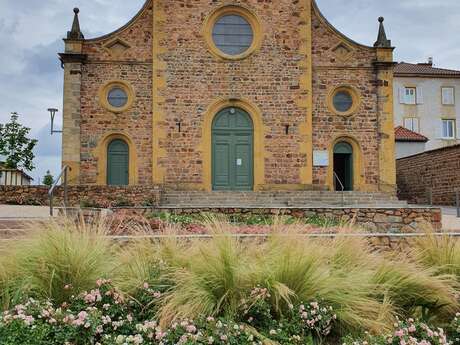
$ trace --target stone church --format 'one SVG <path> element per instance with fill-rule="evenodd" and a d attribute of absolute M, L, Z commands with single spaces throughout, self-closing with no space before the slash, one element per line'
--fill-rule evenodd
<path fill-rule="evenodd" d="M 96 38 L 85 38 L 80 29 L 79 10 L 75 9 L 74 23 L 65 40 L 65 52 L 60 54 L 64 73 L 63 164 L 69 166 L 72 185 L 162 185 L 165 189 L 207 191 L 219 190 L 242 191 L 345 190 L 394 193 L 395 187 L 394 133 L 393 122 L 393 48 L 385 33 L 382 17 L 376 44 L 372 47 L 357 43 L 341 34 L 325 19 L 314 0 L 149 0 L 131 21 L 112 33 Z"/>

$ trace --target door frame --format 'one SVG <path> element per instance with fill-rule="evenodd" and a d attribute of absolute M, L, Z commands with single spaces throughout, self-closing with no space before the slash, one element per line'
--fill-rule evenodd
<path fill-rule="evenodd" d="M 335 181 L 335 190 L 341 190 L 337 188 L 337 183 L 342 183 L 345 191 L 354 191 L 354 171 L 353 166 L 354 156 L 353 147 L 347 142 L 343 141 L 339 141 L 334 145 L 333 154 L 333 162 L 332 160 L 333 168 L 334 173 L 336 170 L 335 161 L 336 163 L 336 155 L 340 155 L 345 156 L 348 161 L 346 164 L 345 169 L 348 170 L 344 172 L 345 178 L 339 182 Z M 347 152 L 338 152 L 339 145 L 347 145 Z M 348 148 L 349 150 L 351 152 L 348 152 Z M 335 173 L 334 176 L 335 178 Z"/>
<path fill-rule="evenodd" d="M 107 185 L 122 186 L 129 185 L 129 172 L 130 160 L 129 149 L 129 145 L 125 140 L 121 139 L 114 139 L 109 142 L 107 149 Z M 114 142 L 120 142 L 124 144 L 126 149 L 126 152 L 125 152 L 127 160 L 126 172 L 127 176 L 126 180 L 126 184 L 111 184 L 109 183 L 111 171 L 111 169 L 110 165 L 112 161 L 111 158 L 112 158 L 110 150 L 111 146 Z"/>
<path fill-rule="evenodd" d="M 137 154 L 134 142 L 128 134 L 123 132 L 108 132 L 103 136 L 99 142 L 98 146 L 93 150 L 93 155 L 97 160 L 97 174 L 96 185 L 107 185 L 107 160 L 108 146 L 113 140 L 118 139 L 124 140 L 128 144 L 129 150 L 129 185 L 138 185 L 138 171 Z"/>
<path fill-rule="evenodd" d="M 214 118 L 221 110 L 230 107 L 240 108 L 246 112 L 251 118 L 253 123 L 253 175 L 254 179 L 253 184 L 253 189 L 257 191 L 262 189 L 265 181 L 265 158 L 264 135 L 264 128 L 262 118 L 262 113 L 259 108 L 249 101 L 242 99 L 228 99 L 220 98 L 209 106 L 204 116 L 202 128 L 202 141 L 200 147 L 203 153 L 203 164 L 201 189 L 207 191 L 212 191 L 212 126 Z"/>
<path fill-rule="evenodd" d="M 347 143 L 352 146 L 353 152 L 353 191 L 360 191 L 371 190 L 372 186 L 365 184 L 364 171 L 364 166 L 363 159 L 362 150 L 357 139 L 347 134 L 339 134 L 330 142 L 328 150 L 329 154 L 329 164 L 327 170 L 327 174 L 326 185 L 328 186 L 329 190 L 333 191 L 334 189 L 333 160 L 334 162 L 334 149 L 337 143 L 343 142 Z"/>
<path fill-rule="evenodd" d="M 219 111 L 215 116 L 212 123 L 211 136 L 212 136 L 211 143 L 211 162 L 212 160 L 211 168 L 212 190 L 218 190 L 241 191 L 254 190 L 254 125 L 251 117 L 248 112 L 241 108 L 237 107 L 227 107 Z M 222 188 L 215 188 L 215 177 L 216 165 L 217 161 L 215 158 L 215 135 L 220 133 L 223 134 L 228 134 L 231 139 L 234 150 L 232 150 L 231 154 L 236 151 L 237 139 L 239 135 L 244 135 L 245 137 L 249 137 L 249 152 L 250 156 L 249 159 L 250 163 L 249 167 L 249 188 L 245 189 L 233 189 L 236 185 L 231 184 L 228 189 Z M 218 117 L 221 113 L 229 108 L 233 108 L 238 109 L 247 115 L 252 124 L 252 129 L 232 129 L 228 130 L 224 129 L 215 129 L 214 124 Z M 238 158 L 230 156 L 230 164 Z"/>

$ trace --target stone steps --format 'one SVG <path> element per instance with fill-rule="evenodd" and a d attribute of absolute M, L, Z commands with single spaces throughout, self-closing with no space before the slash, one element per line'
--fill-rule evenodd
<path fill-rule="evenodd" d="M 322 207 L 335 206 L 366 206 L 381 207 L 385 206 L 400 207 L 408 206 L 406 202 L 400 201 L 394 196 L 383 193 L 355 192 L 347 192 L 343 193 L 326 191 L 264 192 L 213 192 L 167 191 L 163 193 L 161 200 L 161 206 L 187 207 L 297 207 Z"/>

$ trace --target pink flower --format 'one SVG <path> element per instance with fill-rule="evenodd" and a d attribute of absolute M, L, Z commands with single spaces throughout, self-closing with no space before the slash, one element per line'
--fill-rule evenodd
<path fill-rule="evenodd" d="M 399 331 L 398 329 L 395 333 L 395 336 L 397 337 L 401 337 L 400 338 L 404 336 L 404 332 L 401 328 Z"/>

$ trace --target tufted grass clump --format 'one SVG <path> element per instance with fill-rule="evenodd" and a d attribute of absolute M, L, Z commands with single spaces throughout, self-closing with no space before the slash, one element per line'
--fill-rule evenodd
<path fill-rule="evenodd" d="M 69 221 L 63 221 L 37 225 L 31 225 L 30 234 L 27 238 L 22 238 L 15 240 L 2 250 L 0 280 L 8 282 L 8 289 L 2 289 L 3 303 L 4 307 L 9 304 L 8 300 L 17 300 L 19 294 L 30 297 L 49 299 L 57 303 L 65 302 L 71 295 L 79 293 L 92 287 L 97 279 L 110 276 L 113 262 L 113 244 L 104 236 L 106 227 L 103 223 L 92 226 L 88 226 Z M 13 296 L 10 291 L 15 291 Z"/>

